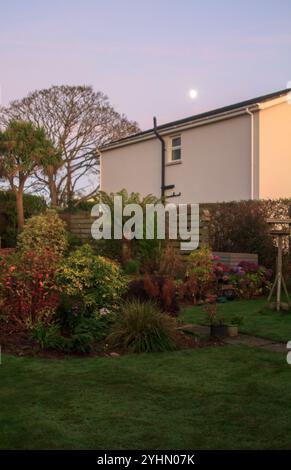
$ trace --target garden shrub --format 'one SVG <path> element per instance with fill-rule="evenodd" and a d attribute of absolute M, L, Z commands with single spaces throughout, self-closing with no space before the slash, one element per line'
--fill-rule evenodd
<path fill-rule="evenodd" d="M 45 250 L 49 250 L 54 255 L 56 259 L 61 259 L 68 245 L 68 241 L 67 234 L 64 223 L 54 210 L 47 210 L 44 214 L 33 216 L 27 221 L 22 232 L 18 238 L 17 249 L 25 253 L 33 250 L 36 252 L 42 252 Z"/>
<path fill-rule="evenodd" d="M 241 261 L 238 265 L 231 269 L 228 265 L 218 262 L 214 263 L 213 270 L 218 296 L 222 285 L 231 285 L 235 292 L 235 296 L 242 299 L 251 299 L 268 293 L 271 287 L 271 281 L 273 273 L 271 269 L 268 269 L 263 266 L 245 261 Z"/>
<path fill-rule="evenodd" d="M 30 328 L 31 337 L 41 349 L 54 350 L 65 353 L 80 353 L 84 354 L 89 353 L 93 350 L 94 344 L 94 335 L 90 332 L 75 332 L 69 338 L 62 335 L 58 324 L 53 324 L 49 325 L 42 321 L 39 321 Z"/>
<path fill-rule="evenodd" d="M 206 246 L 201 246 L 200 248 L 194 251 L 188 256 L 186 264 L 186 277 L 179 287 L 179 298 L 183 301 L 189 301 L 192 303 L 202 302 L 212 291 L 214 286 L 213 279 L 214 281 L 212 254 L 210 249 Z"/>
<path fill-rule="evenodd" d="M 266 268 L 262 266 L 244 261 L 237 265 L 234 269 L 230 270 L 229 278 L 229 282 L 234 286 L 237 296 L 242 299 L 251 299 L 268 293 L 271 287 L 272 270 Z"/>
<path fill-rule="evenodd" d="M 57 324 L 53 324 L 49 325 L 45 322 L 39 319 L 30 329 L 30 333 L 32 338 L 38 345 L 41 349 L 45 349 L 62 350 L 63 348 L 63 342 L 62 338 L 60 334 L 60 329 Z"/>
<path fill-rule="evenodd" d="M 159 269 L 158 270 L 160 275 L 168 276 L 174 279 L 177 278 L 183 279 L 185 275 L 186 263 L 182 261 L 180 251 L 176 249 L 169 243 L 164 247 L 160 259 Z"/>
<path fill-rule="evenodd" d="M 0 290 L 2 302 L 2 309 L 12 323 L 22 328 L 27 328 L 34 324 L 39 320 L 44 320 L 48 323 L 59 302 L 59 295 L 56 283 L 56 254 L 44 250 L 42 254 L 32 251 L 24 253 L 17 252 L 6 258 L 1 261 L 0 272 L 0 277 L 1 285 Z"/>
<path fill-rule="evenodd" d="M 93 240 L 91 244 L 95 254 L 111 259 L 119 263 L 123 262 L 122 261 L 122 240 L 108 239 L 102 239 L 98 240 Z"/>
<path fill-rule="evenodd" d="M 125 265 L 124 268 L 125 273 L 129 275 L 131 275 L 138 274 L 140 271 L 140 264 L 139 260 L 133 259 L 129 259 Z"/>
<path fill-rule="evenodd" d="M 10 248 L 16 246 L 17 234 L 17 222 L 16 199 L 15 193 L 10 190 L 8 191 L 0 191 L 0 226 L 1 246 Z M 23 197 L 24 211 L 25 220 L 34 215 L 44 212 L 46 208 L 46 203 L 43 197 L 25 193 Z"/>
<path fill-rule="evenodd" d="M 154 239 L 146 239 L 145 237 L 142 239 L 134 239 L 129 242 L 122 240 L 105 240 L 103 243 L 97 242 L 99 246 L 103 249 L 103 254 L 111 258 L 113 253 L 113 259 L 121 260 L 124 264 L 130 258 L 139 260 L 143 271 L 152 271 L 157 269 L 162 241 L 154 237 Z M 143 197 L 138 193 L 134 192 L 130 193 L 123 189 L 115 193 L 107 193 L 103 191 L 99 191 L 95 200 L 99 203 L 103 203 L 109 206 L 111 212 L 112 230 L 112 235 L 113 235 L 115 203 L 114 202 L 114 197 L 117 196 L 121 197 L 122 205 L 122 214 L 125 206 L 129 204 L 138 204 L 142 209 L 145 222 L 146 206 L 148 204 L 155 204 L 159 202 L 159 199 L 151 194 Z M 122 225 L 132 217 L 130 216 L 122 215 Z M 144 222 L 144 230 L 146 230 L 146 225 Z M 125 250 L 125 245 L 127 249 Z"/>
<path fill-rule="evenodd" d="M 113 322 L 114 317 L 109 313 L 106 315 L 98 315 L 94 317 L 84 317 L 80 319 L 76 326 L 74 330 L 74 334 L 91 334 L 95 341 L 100 341 L 104 339 L 107 335 L 109 331 L 110 326 Z"/>
<path fill-rule="evenodd" d="M 178 302 L 176 285 L 173 279 L 161 276 L 145 274 L 142 278 L 133 280 L 129 283 L 125 298 L 128 300 L 132 300 L 137 299 L 141 301 L 147 301 L 151 300 L 156 302 L 159 306 L 161 310 L 168 313 L 175 314 L 179 311 L 179 306 Z"/>
<path fill-rule="evenodd" d="M 102 308 L 107 308 L 111 310 L 117 308 L 127 284 L 126 280 L 118 264 L 110 260 L 103 257 L 94 255 L 93 249 L 88 245 L 84 245 L 70 254 L 70 255 L 61 265 L 58 271 L 58 286 L 65 294 L 82 299 L 89 313 L 98 311 Z"/>
<path fill-rule="evenodd" d="M 94 339 L 92 334 L 88 332 L 87 333 L 83 333 L 73 334 L 68 345 L 68 352 L 73 352 L 77 353 L 86 354 L 90 353 L 93 349 L 93 343 Z"/>
<path fill-rule="evenodd" d="M 146 352 L 166 351 L 175 349 L 176 343 L 176 324 L 175 320 L 167 315 L 161 313 L 160 309 L 155 303 L 149 302 L 143 303 L 138 300 L 125 303 L 122 308 L 119 318 L 114 327 L 113 331 L 108 338 L 109 343 L 116 347 L 120 347 L 130 351 L 139 353 Z"/>
<path fill-rule="evenodd" d="M 58 306 L 56 310 L 56 320 L 61 327 L 62 331 L 72 332 L 81 319 L 86 315 L 86 307 L 83 299 L 77 296 L 68 296 L 62 292 L 60 297 L 60 301 Z"/>

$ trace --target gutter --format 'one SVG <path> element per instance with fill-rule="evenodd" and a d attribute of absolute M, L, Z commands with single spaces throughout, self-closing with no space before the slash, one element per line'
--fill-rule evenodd
<path fill-rule="evenodd" d="M 153 119 L 154 131 L 154 133 L 159 140 L 161 144 L 161 198 L 164 199 L 165 193 L 165 150 L 166 148 L 164 139 L 160 135 L 157 130 L 157 120 L 155 116 Z"/>
<path fill-rule="evenodd" d="M 255 155 L 254 141 L 255 141 L 254 137 L 255 132 L 254 125 L 254 116 L 253 112 L 250 111 L 249 108 L 246 108 L 246 112 L 251 118 L 251 200 L 255 199 L 254 198 L 254 178 L 255 170 L 254 172 L 255 157 L 254 153 Z"/>

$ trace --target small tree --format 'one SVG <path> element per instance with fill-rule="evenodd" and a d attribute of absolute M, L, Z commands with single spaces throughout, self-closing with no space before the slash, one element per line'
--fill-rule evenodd
<path fill-rule="evenodd" d="M 57 161 L 57 153 L 52 143 L 46 136 L 44 130 L 40 128 L 36 128 L 30 123 L 22 121 L 11 121 L 4 132 L 0 133 L 0 177 L 8 181 L 9 185 L 16 195 L 17 213 L 18 231 L 22 230 L 24 223 L 23 196 L 26 182 L 34 173 L 38 169 L 44 168 L 53 161 Z"/>

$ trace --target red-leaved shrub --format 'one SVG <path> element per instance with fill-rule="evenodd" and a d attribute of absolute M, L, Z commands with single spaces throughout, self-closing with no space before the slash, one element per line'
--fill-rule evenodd
<path fill-rule="evenodd" d="M 56 265 L 55 255 L 46 249 L 42 254 L 31 251 L 24 254 L 19 252 L 1 261 L 0 266 L 1 296 L 1 306 L 2 312 L 6 315 L 8 320 L 16 326 L 23 328 L 27 328 L 45 315 L 48 322 L 47 316 L 53 313 L 59 302 L 59 295 L 56 287 L 55 280 Z"/>
<path fill-rule="evenodd" d="M 177 296 L 177 288 L 175 282 L 170 278 L 160 276 L 145 274 L 143 278 L 135 279 L 129 283 L 127 292 L 125 296 L 127 300 L 133 300 L 138 299 L 144 302 L 149 300 L 154 301 L 158 304 L 162 311 L 173 314 L 177 314 L 179 307 Z"/>

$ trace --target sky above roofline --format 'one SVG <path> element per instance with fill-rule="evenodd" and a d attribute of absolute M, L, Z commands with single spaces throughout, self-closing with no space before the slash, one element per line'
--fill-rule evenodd
<path fill-rule="evenodd" d="M 291 0 L 258 0 L 254 1 L 207 0 L 203 2 L 194 0 L 150 0 L 137 2 L 132 0 L 83 1 L 55 0 L 47 2 L 12 0 L 1 4 L 0 25 L 0 81 L 3 104 L 8 104 L 11 100 L 25 96 L 28 92 L 55 84 L 88 84 L 108 95 L 113 105 L 131 119 L 138 121 L 143 129 L 152 128 L 152 116 L 157 115 L 159 123 L 172 121 L 274 91 L 285 88 L 291 77 Z M 189 91 L 192 87 L 199 92 L 196 100 L 189 99 Z"/>

